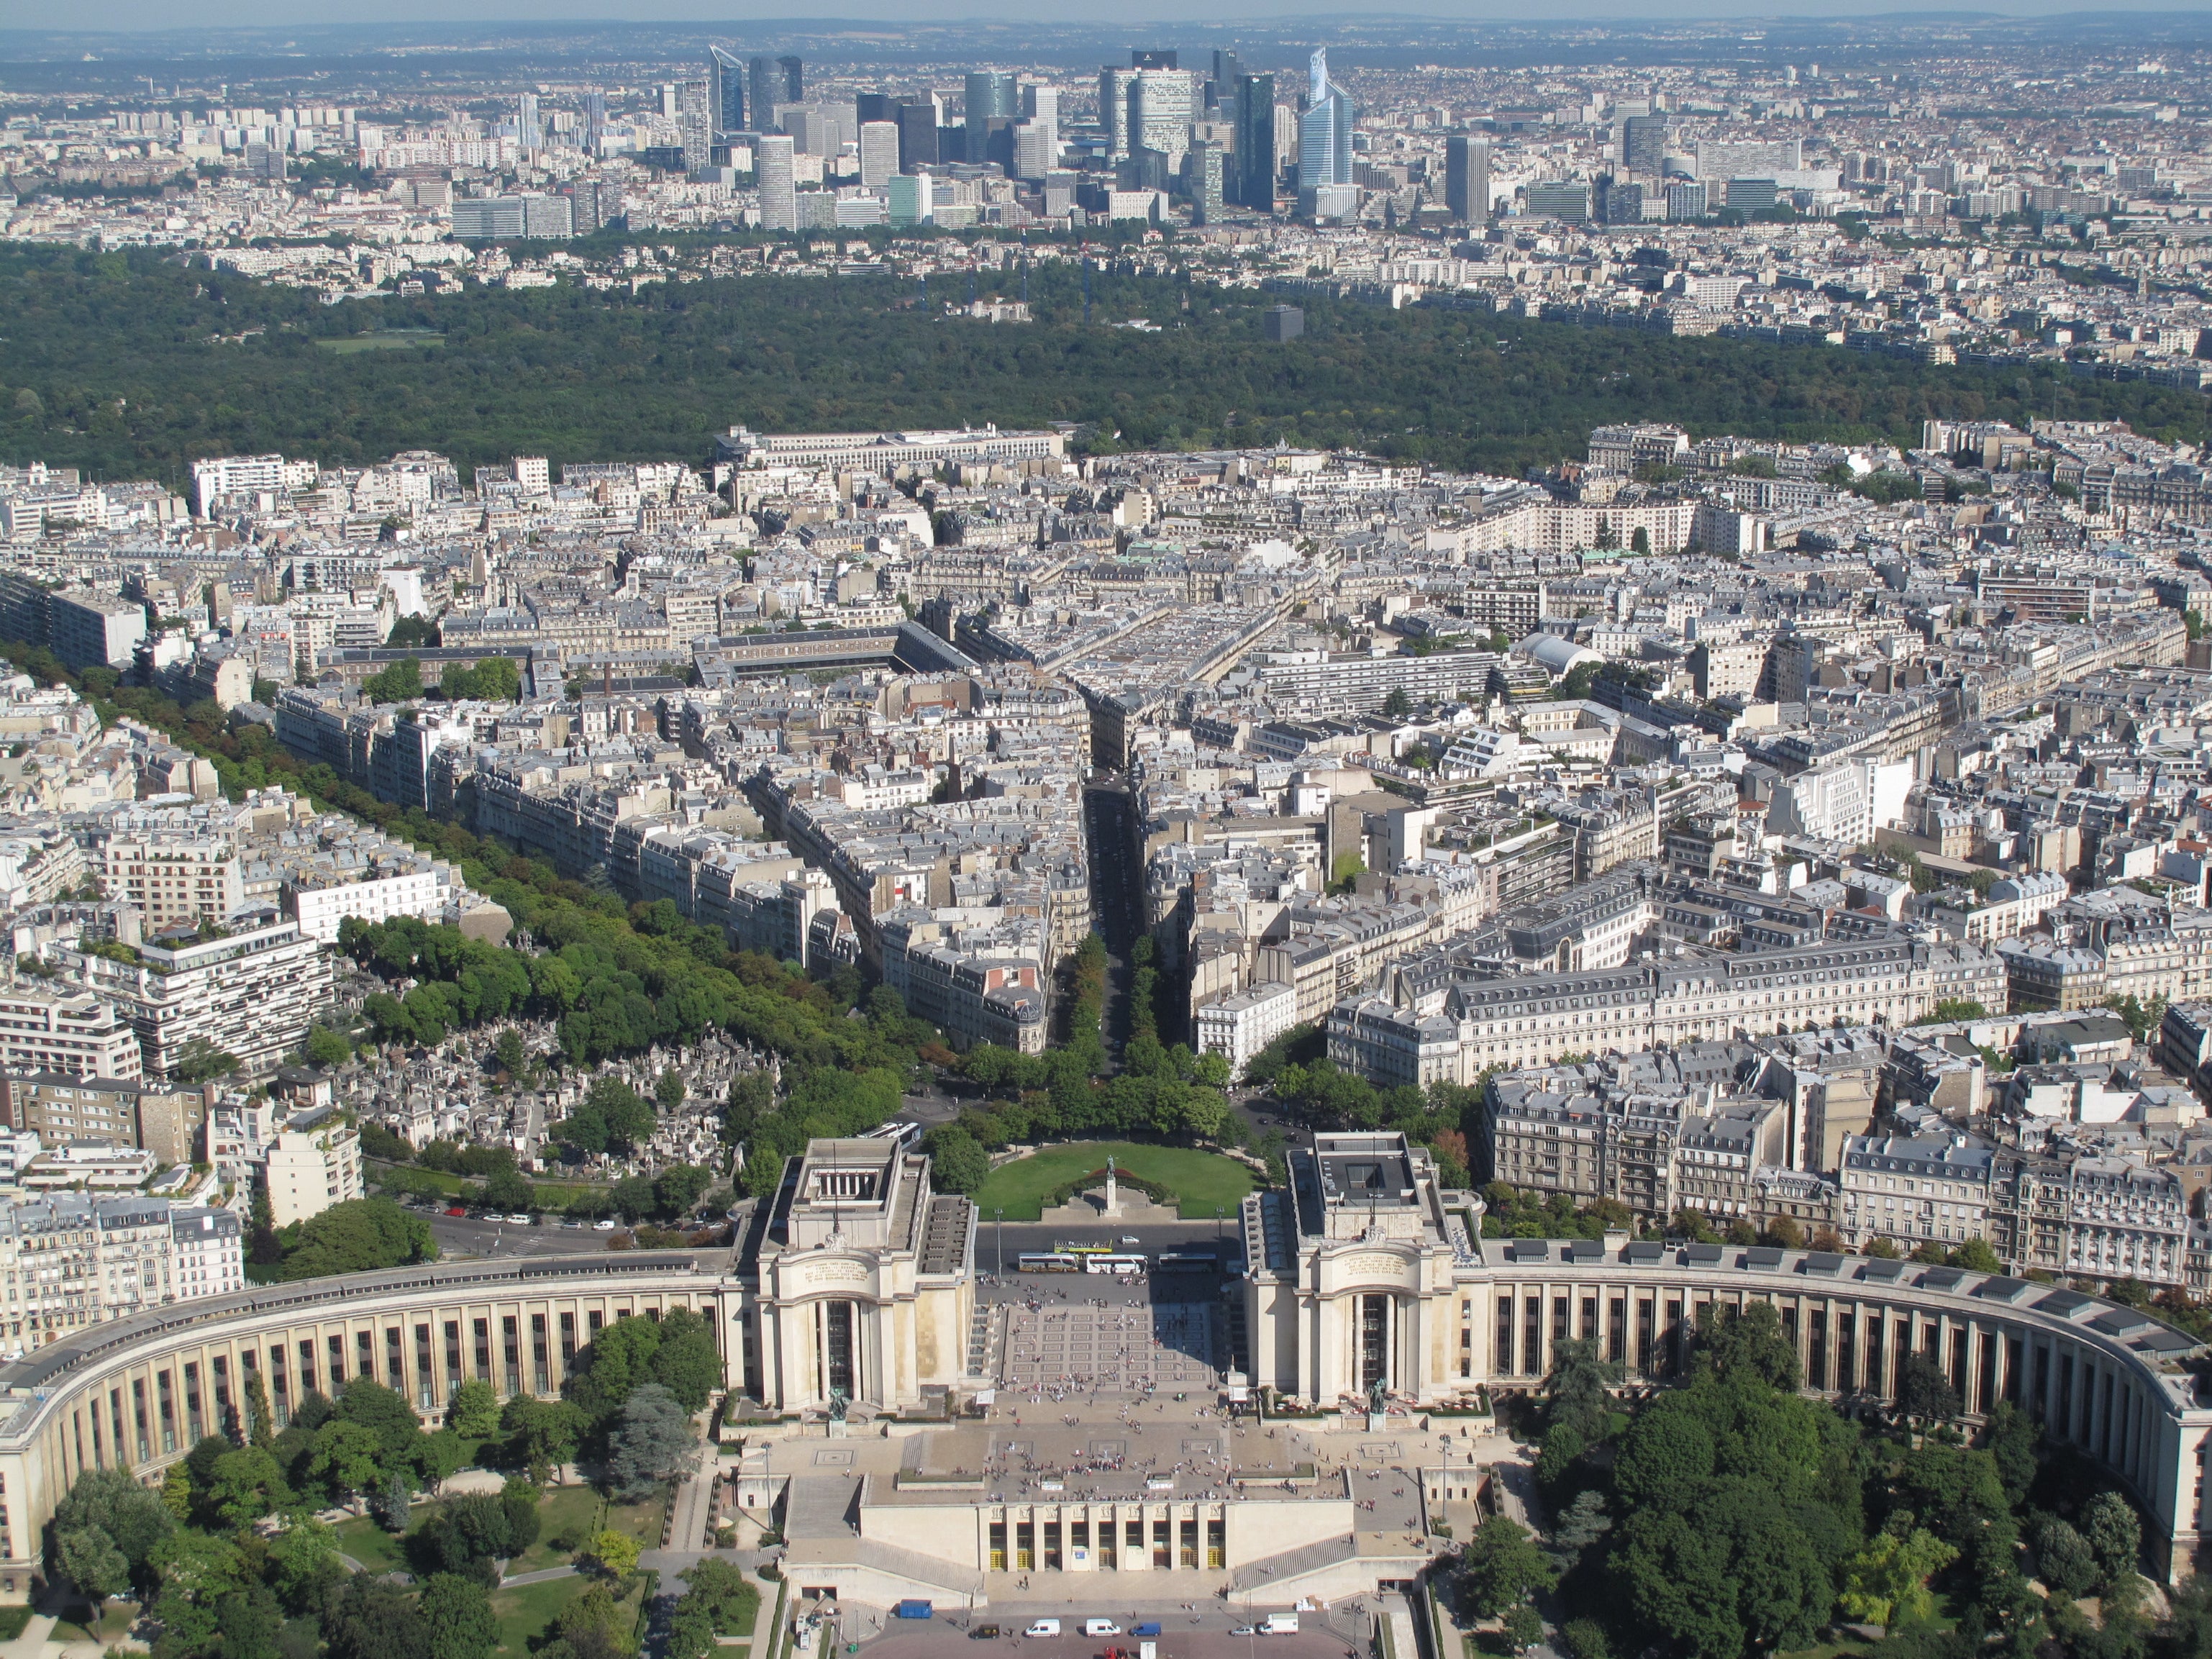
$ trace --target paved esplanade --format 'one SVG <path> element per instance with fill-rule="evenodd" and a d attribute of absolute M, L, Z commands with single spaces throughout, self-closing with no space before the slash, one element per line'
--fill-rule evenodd
<path fill-rule="evenodd" d="M 1060 1290 L 1045 1284 L 1022 1300 L 1006 1302 L 994 1310 L 991 1372 L 999 1387 L 1038 1405 L 1074 1397 L 1190 1392 L 1212 1399 L 1229 1367 L 1224 1314 L 1218 1302 L 1148 1302 L 1142 1291 L 1121 1288 L 1101 1294 L 1086 1287 Z"/>

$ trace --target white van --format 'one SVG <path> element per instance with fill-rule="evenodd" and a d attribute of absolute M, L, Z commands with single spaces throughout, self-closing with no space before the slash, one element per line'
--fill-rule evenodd
<path fill-rule="evenodd" d="M 1061 1626 L 1059 1619 L 1047 1618 L 1038 1620 L 1031 1623 L 1024 1632 L 1024 1636 L 1033 1638 L 1049 1638 L 1060 1636 Z"/>
<path fill-rule="evenodd" d="M 1094 1618 L 1085 1620 L 1084 1633 L 1086 1637 L 1098 1637 L 1115 1636 L 1121 1634 L 1121 1626 L 1109 1620 L 1102 1618 Z"/>
<path fill-rule="evenodd" d="M 1294 1634 L 1299 1632 L 1299 1620 L 1297 1613 L 1270 1613 L 1260 1626 L 1261 1634 L 1270 1635 Z"/>

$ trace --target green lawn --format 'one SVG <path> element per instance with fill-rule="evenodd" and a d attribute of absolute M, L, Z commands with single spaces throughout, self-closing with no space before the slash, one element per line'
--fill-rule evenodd
<path fill-rule="evenodd" d="M 490 1605 L 500 1626 L 500 1651 L 519 1655 L 529 1652 L 568 1605 L 585 1594 L 599 1579 L 580 1574 L 533 1584 L 496 1590 L 490 1595 Z M 641 1601 L 645 1575 L 638 1575 L 620 1605 L 634 1618 Z"/>
<path fill-rule="evenodd" d="M 364 351 L 441 345 L 445 338 L 441 333 L 431 331 L 389 331 L 380 333 L 347 337 L 321 339 L 316 343 L 319 348 L 340 355 L 348 355 Z"/>
<path fill-rule="evenodd" d="M 580 1548 L 599 1528 L 604 1499 L 587 1484 L 549 1488 L 539 1504 L 540 1534 L 537 1542 L 507 1564 L 507 1575 L 511 1577 L 568 1564 L 577 1548 Z M 553 1539 L 573 1536 L 576 1543 L 568 1550 L 556 1547 Z"/>
<path fill-rule="evenodd" d="M 58 1620 L 50 1639 L 58 1641 L 83 1641 L 104 1645 L 119 1643 L 128 1638 L 132 1626 L 139 1618 L 139 1607 L 136 1601 L 112 1601 L 104 1603 L 99 1620 L 92 1621 L 82 1616 L 86 1609 L 84 1603 L 76 1604 L 79 1616 Z"/>
<path fill-rule="evenodd" d="M 1252 1170 L 1226 1156 L 1194 1150 L 1115 1141 L 1083 1141 L 1052 1146 L 993 1170 L 974 1197 L 983 1219 L 993 1220 L 1001 1207 L 1007 1220 L 1038 1221 L 1042 1197 L 1068 1182 L 1103 1167 L 1109 1154 L 1117 1166 L 1175 1194 L 1184 1219 L 1212 1219 L 1218 1206 L 1233 1216 L 1239 1203 L 1255 1186 Z"/>
<path fill-rule="evenodd" d="M 341 1551 L 373 1573 L 407 1569 L 403 1539 L 387 1532 L 374 1518 L 363 1516 L 341 1522 L 335 1529 Z M 410 1530 L 430 1510 L 426 1505 L 410 1515 Z"/>
<path fill-rule="evenodd" d="M 624 1503 L 609 1503 L 599 1528 L 623 1531 L 637 1539 L 645 1550 L 659 1549 L 670 1492 L 664 1488 L 642 1499 Z"/>
<path fill-rule="evenodd" d="M 32 1615 L 32 1609 L 27 1603 L 0 1606 L 0 1641 L 12 1641 L 22 1634 Z"/>

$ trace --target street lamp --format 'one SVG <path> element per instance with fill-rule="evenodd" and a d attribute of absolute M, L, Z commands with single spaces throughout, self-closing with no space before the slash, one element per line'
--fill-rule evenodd
<path fill-rule="evenodd" d="M 996 1251 L 996 1277 L 1003 1278 L 1003 1207 L 997 1207 L 994 1212 L 996 1224 L 994 1234 Z"/>

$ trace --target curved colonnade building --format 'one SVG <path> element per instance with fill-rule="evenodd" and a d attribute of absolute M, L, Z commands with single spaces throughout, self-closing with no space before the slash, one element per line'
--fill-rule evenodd
<path fill-rule="evenodd" d="M 1302 1491 L 1254 1469 L 1080 1478 L 1080 1490 L 981 1475 L 1000 1425 L 947 1419 L 941 1404 L 991 1387 L 991 1314 L 975 1306 L 974 1206 L 930 1189 L 927 1160 L 879 1141 L 818 1141 L 789 1164 L 779 1194 L 742 1216 L 734 1247 L 428 1266 L 252 1291 L 89 1328 L 0 1370 L 0 1593 L 25 1593 L 56 1501 L 84 1468 L 124 1467 L 152 1481 L 203 1435 L 235 1431 L 250 1377 L 259 1376 L 281 1419 L 303 1395 L 368 1374 L 435 1417 L 465 1379 L 483 1378 L 501 1394 L 556 1394 L 594 1332 L 619 1317 L 694 1309 L 718 1330 L 727 1384 L 784 1416 L 819 1423 L 834 1390 L 891 1425 L 852 1430 L 849 1455 L 773 1436 L 745 1455 L 741 1501 L 783 1511 L 794 1579 L 874 1605 L 915 1595 L 990 1600 L 1016 1573 L 1185 1568 L 1259 1606 L 1401 1582 L 1420 1564 L 1363 1549 L 1349 1486 L 1306 1462 Z M 2199 1394 L 2200 1344 L 2155 1319 L 2063 1287 L 1926 1265 L 1770 1249 L 1605 1241 L 1481 1240 L 1480 1201 L 1439 1188 L 1426 1154 L 1391 1134 L 1324 1134 L 1292 1154 L 1289 1188 L 1248 1198 L 1242 1218 L 1247 1270 L 1224 1293 L 1242 1302 L 1249 1379 L 1295 1400 L 1332 1407 L 1379 1382 L 1404 1408 L 1445 1405 L 1480 1390 L 1536 1389 L 1559 1340 L 1590 1337 L 1638 1383 L 1657 1386 L 1680 1374 L 1700 1307 L 1770 1302 L 1801 1355 L 1808 1389 L 1832 1396 L 1889 1397 L 1907 1353 L 1929 1354 L 1976 1416 L 2008 1399 L 2112 1470 L 2142 1504 L 2154 1566 L 2186 1572 L 2198 1542 L 2212 1392 Z M 1467 1480 L 1465 1466 L 1419 1471 L 1422 1492 Z"/>

